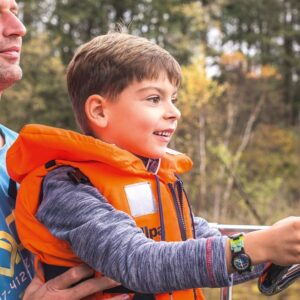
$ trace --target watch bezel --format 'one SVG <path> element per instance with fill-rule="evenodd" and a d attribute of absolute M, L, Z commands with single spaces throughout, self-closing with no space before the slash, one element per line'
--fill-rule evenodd
<path fill-rule="evenodd" d="M 231 263 L 233 267 L 237 272 L 241 273 L 249 271 L 250 273 L 252 267 L 251 258 L 245 252 L 241 252 L 237 254 L 235 254 L 232 258 Z"/>

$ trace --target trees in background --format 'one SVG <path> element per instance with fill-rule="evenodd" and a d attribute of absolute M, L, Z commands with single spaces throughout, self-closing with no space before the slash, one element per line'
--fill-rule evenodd
<path fill-rule="evenodd" d="M 277 67 L 282 77 L 277 89 L 282 95 L 281 99 L 284 106 L 284 119 L 285 123 L 295 125 L 299 120 L 300 100 L 299 96 L 300 46 L 300 34 L 299 30 L 300 20 L 300 2 L 296 0 L 269 0 L 263 1 L 249 0 L 227 0 L 222 7 L 222 12 L 219 17 L 221 28 L 224 35 L 223 42 L 231 42 L 240 50 L 248 54 L 249 67 L 256 67 L 262 65 L 271 64 Z"/>
<path fill-rule="evenodd" d="M 299 183 L 299 98 L 300 4 L 295 0 L 269 0 L 263 1 L 247 0 L 165 0 L 126 0 L 122 1 L 110 0 L 60 0 L 28 0 L 19 2 L 23 19 L 29 29 L 25 40 L 22 60 L 24 79 L 3 96 L 0 113 L 2 122 L 17 130 L 25 123 L 36 122 L 76 129 L 66 91 L 64 74 L 66 65 L 79 45 L 97 35 L 102 34 L 115 27 L 117 23 L 125 24 L 130 33 L 150 38 L 171 52 L 183 66 L 183 82 L 179 99 L 182 118 L 176 137 L 171 146 L 190 155 L 194 161 L 193 171 L 185 177 L 186 187 L 196 213 L 216 222 L 269 223 L 299 209 L 300 190 Z"/>

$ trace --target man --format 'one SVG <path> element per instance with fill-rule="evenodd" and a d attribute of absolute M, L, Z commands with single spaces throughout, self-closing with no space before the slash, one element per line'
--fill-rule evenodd
<path fill-rule="evenodd" d="M 26 287 L 28 286 L 24 295 L 23 300 L 53 300 L 81 299 L 94 293 L 117 285 L 117 283 L 106 277 L 88 279 L 75 286 L 72 286 L 81 280 L 93 275 L 93 271 L 88 267 L 83 265 L 73 268 L 56 278 L 45 283 L 41 282 L 37 277 L 32 278 L 32 263 L 29 254 L 21 247 L 16 233 L 13 210 L 14 208 L 14 186 L 9 179 L 7 174 L 5 162 L 7 150 L 16 137 L 15 133 L 4 126 L 0 124 L 0 299 L 19 299 L 23 294 Z M 0 97 L 5 90 L 22 78 L 22 71 L 19 64 L 22 42 L 22 38 L 25 34 L 26 30 L 24 26 L 17 16 L 18 11 L 18 7 L 15 0 L 0 0 Z M 128 299 L 126 294 L 110 298 L 115 300 Z"/>

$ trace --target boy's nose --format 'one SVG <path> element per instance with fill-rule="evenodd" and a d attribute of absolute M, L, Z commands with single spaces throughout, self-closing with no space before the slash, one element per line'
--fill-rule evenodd
<path fill-rule="evenodd" d="M 165 115 L 167 119 L 172 119 L 176 120 L 180 119 L 181 115 L 181 113 L 179 109 L 172 103 L 170 104 L 169 104 L 166 110 L 166 111 Z"/>
<path fill-rule="evenodd" d="M 8 37 L 11 36 L 18 36 L 23 37 L 26 33 L 26 29 L 25 27 L 19 18 L 11 12 L 7 12 L 7 13 L 4 20 L 3 19 L 4 24 L 3 29 L 3 35 Z"/>

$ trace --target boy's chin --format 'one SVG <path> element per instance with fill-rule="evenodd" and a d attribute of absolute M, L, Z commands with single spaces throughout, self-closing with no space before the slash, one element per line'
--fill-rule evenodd
<path fill-rule="evenodd" d="M 154 159 L 158 159 L 162 158 L 165 154 L 167 152 L 162 152 L 164 153 L 154 154 L 150 154 L 146 156 L 147 158 Z"/>

